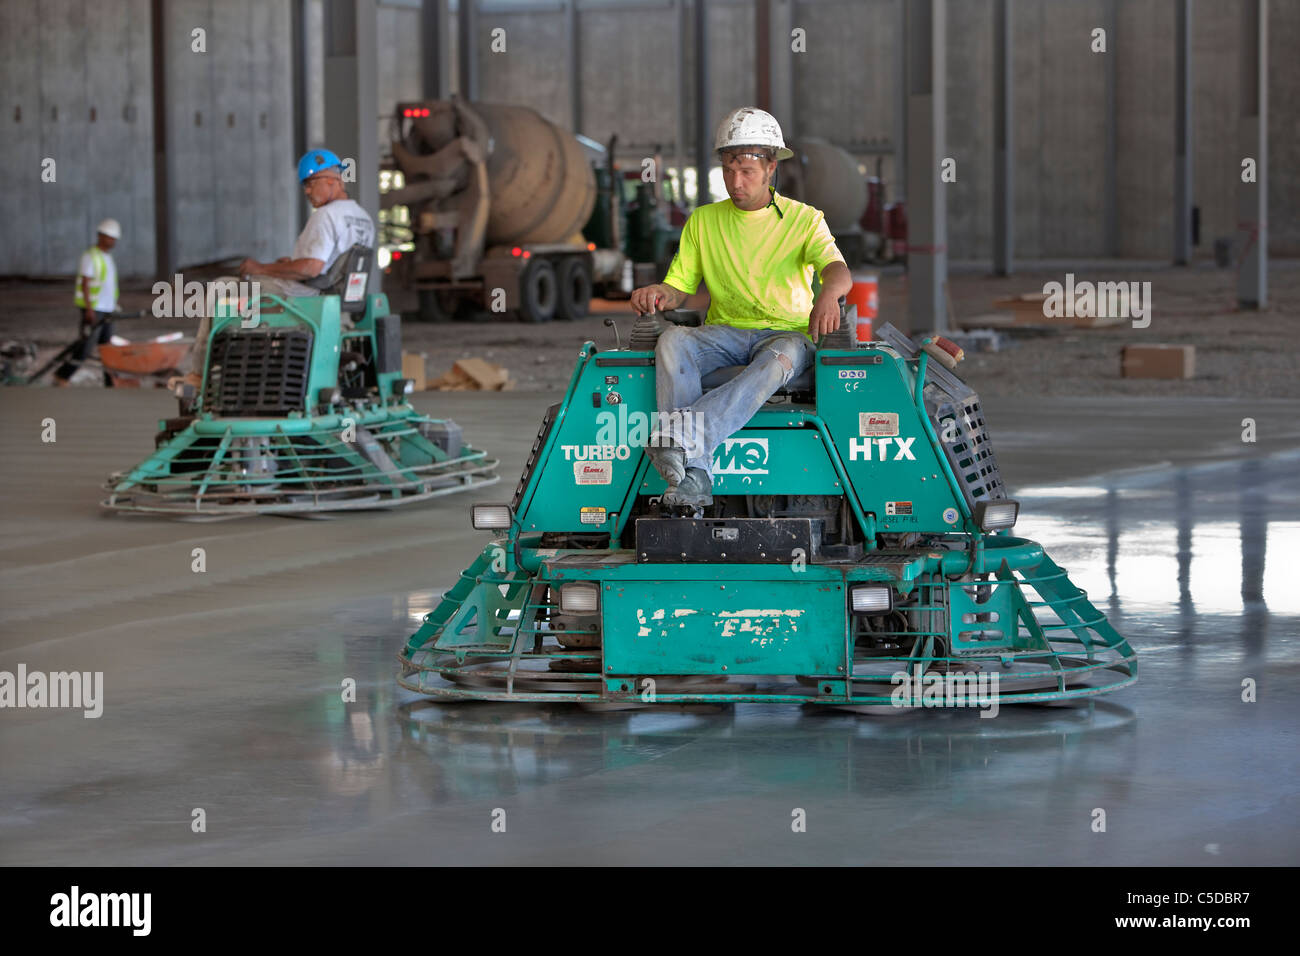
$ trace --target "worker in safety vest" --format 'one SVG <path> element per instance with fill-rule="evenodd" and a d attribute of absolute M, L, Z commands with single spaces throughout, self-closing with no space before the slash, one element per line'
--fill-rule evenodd
<path fill-rule="evenodd" d="M 772 184 L 778 162 L 792 156 L 774 116 L 750 106 L 732 111 L 716 129 L 714 145 L 729 198 L 698 206 L 683 227 L 678 251 L 663 282 L 634 290 L 630 306 L 642 314 L 677 308 L 704 282 L 711 300 L 705 324 L 697 328 L 671 326 L 658 339 L 656 350 L 656 388 L 659 423 L 645 450 L 666 484 L 663 504 L 701 507 L 712 503 L 712 460 L 715 447 L 741 428 L 776 390 L 806 369 L 813 360 L 816 339 L 840 327 L 839 298 L 851 290 L 852 277 L 820 210 L 778 194 Z M 710 372 L 729 365 L 747 366 L 744 372 L 706 394 L 701 379 Z M 814 297 L 811 284 L 816 272 L 822 287 Z"/>
<path fill-rule="evenodd" d="M 117 269 L 110 253 L 121 236 L 121 227 L 117 220 L 109 218 L 100 222 L 97 228 L 97 242 L 81 255 L 76 281 L 74 301 L 79 314 L 81 340 L 72 354 L 55 373 L 55 385 L 65 386 L 93 346 L 92 335 L 97 322 L 101 322 L 96 339 L 99 344 L 109 343 L 113 333 L 111 317 L 117 307 L 118 299 Z M 105 372 L 104 379 L 106 385 L 111 385 L 111 378 Z"/>

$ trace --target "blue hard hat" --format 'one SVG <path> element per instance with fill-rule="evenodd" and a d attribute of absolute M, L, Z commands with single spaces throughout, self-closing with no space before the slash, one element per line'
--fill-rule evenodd
<path fill-rule="evenodd" d="M 298 174 L 300 182 L 304 181 L 311 176 L 325 169 L 343 166 L 342 162 L 336 154 L 327 149 L 309 150 L 300 160 L 298 164 Z"/>

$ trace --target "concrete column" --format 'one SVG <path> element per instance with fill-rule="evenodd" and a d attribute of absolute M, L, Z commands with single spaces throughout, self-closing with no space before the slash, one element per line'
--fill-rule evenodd
<path fill-rule="evenodd" d="M 687 162 L 687 145 L 688 137 L 687 120 L 688 100 L 686 91 L 685 62 L 685 49 L 687 34 L 687 17 L 686 0 L 672 0 L 676 33 L 676 41 L 673 45 L 675 56 L 676 98 L 676 125 L 675 164 L 678 171 L 679 182 L 683 191 L 679 200 L 685 204 L 685 173 Z"/>
<path fill-rule="evenodd" d="M 168 14 L 166 0 L 151 0 L 151 17 L 153 124 L 155 262 L 156 275 L 169 281 L 177 264 L 176 234 L 172 226 L 171 218 L 177 208 L 175 186 L 177 182 L 176 151 L 168 149 L 167 71 L 166 40 L 169 35 L 167 26 Z"/>
<path fill-rule="evenodd" d="M 912 0 L 906 6 L 907 92 L 907 164 L 909 237 L 907 242 L 910 328 L 917 331 L 929 329 L 946 330 L 948 326 L 946 305 L 947 257 L 946 185 L 940 181 L 940 165 L 946 155 L 945 115 L 946 53 L 946 0 Z"/>
<path fill-rule="evenodd" d="M 447 0 L 422 0 L 422 94 L 425 99 L 441 100 L 446 99 L 450 88 L 448 46 L 450 38 Z"/>
<path fill-rule="evenodd" d="M 1239 164 L 1237 191 L 1239 265 L 1237 291 L 1239 305 L 1244 308 L 1265 308 L 1268 299 L 1267 252 L 1268 241 L 1267 202 L 1268 105 L 1267 99 L 1268 0 L 1240 0 L 1242 13 L 1239 139 L 1242 159 L 1254 158 L 1256 166 L 1255 182 L 1240 182 L 1241 168 Z"/>
<path fill-rule="evenodd" d="M 306 7 L 308 0 L 291 0 L 291 72 L 293 115 L 293 138 L 294 160 L 298 159 L 305 154 L 308 148 L 308 51 L 309 47 L 307 35 L 308 23 Z M 294 205 L 295 215 L 293 221 L 297 230 L 301 230 L 307 218 L 307 204 L 297 196 Z"/>
<path fill-rule="evenodd" d="M 355 160 L 356 182 L 348 184 L 349 192 L 378 224 L 379 199 L 378 188 L 379 145 L 378 140 L 377 0 L 326 0 L 324 23 L 325 129 L 325 145 L 345 160 Z M 376 287 L 381 273 L 376 269 L 374 276 Z"/>
<path fill-rule="evenodd" d="M 1193 160 L 1191 144 L 1193 115 L 1192 102 L 1191 0 L 1175 0 L 1175 134 L 1174 231 L 1173 264 L 1184 265 L 1190 261 L 1192 248 L 1192 194 Z"/>
<path fill-rule="evenodd" d="M 897 0 L 895 22 L 884 29 L 893 29 L 896 34 L 896 45 L 893 134 L 894 164 L 892 191 L 895 200 L 906 198 L 907 151 L 908 89 L 907 74 L 906 11 L 908 0 Z"/>
<path fill-rule="evenodd" d="M 708 48 L 707 13 L 706 0 L 695 0 L 694 6 L 695 98 L 695 162 L 697 174 L 697 206 L 710 202 L 708 176 L 711 166 L 712 142 L 711 115 L 711 91 L 709 77 L 710 52 Z"/>
<path fill-rule="evenodd" d="M 477 13 L 474 0 L 458 0 L 457 19 L 457 59 L 460 95 L 467 100 L 476 101 L 479 95 L 478 80 Z"/>
<path fill-rule="evenodd" d="M 1105 135 L 1103 181 L 1103 215 L 1104 247 L 1107 257 L 1118 257 L 1120 249 L 1118 218 L 1118 129 L 1117 90 L 1118 0 L 1107 0 L 1105 11 L 1105 28 L 1107 41 L 1107 52 L 1104 56 L 1105 82 Z"/>
<path fill-rule="evenodd" d="M 1011 275 L 1014 248 L 1013 79 L 1011 67 L 1012 0 L 995 0 L 994 15 L 994 127 L 993 270 L 995 275 L 1006 276 Z"/>

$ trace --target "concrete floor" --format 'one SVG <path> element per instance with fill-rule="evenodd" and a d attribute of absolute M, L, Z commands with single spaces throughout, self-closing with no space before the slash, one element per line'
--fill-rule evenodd
<path fill-rule="evenodd" d="M 703 712 L 590 713 L 570 708 L 415 703 L 393 683 L 396 650 L 484 540 L 468 526 L 468 499 L 453 497 L 403 511 L 315 520 L 262 518 L 203 524 L 101 515 L 95 505 L 103 475 L 142 459 L 170 402 L 159 392 L 3 389 L 0 408 L 0 669 L 104 671 L 106 705 L 97 721 L 70 710 L 0 711 L 0 864 L 475 863 L 875 863 L 1294 864 L 1300 861 L 1296 748 L 1300 714 L 1300 590 L 1290 563 L 1300 545 L 1300 423 L 1295 402 L 1123 398 L 985 402 L 1003 472 L 1024 503 L 1018 532 L 1042 541 L 1139 651 L 1141 679 L 1135 687 L 1079 708 L 1004 708 L 994 721 L 965 712 L 863 717 L 756 704 Z M 548 395 L 418 395 L 417 405 L 461 420 L 469 439 L 501 457 L 503 482 L 479 500 L 508 499 Z M 343 705 L 338 688 L 345 677 L 357 680 L 358 703 Z M 1240 442 L 1241 418 L 1256 418 L 1259 442 Z M 1259 702 L 1241 703 L 1241 681 L 1257 680 Z M 39 441 L 43 418 L 57 420 L 57 443 Z M 191 572 L 191 548 L 206 548 L 207 572 Z M 807 811 L 807 833 L 791 833 L 792 809 Z M 205 809 L 207 832 L 191 832 L 191 811 Z M 507 833 L 491 832 L 493 809 L 505 809 Z M 1096 807 L 1107 811 L 1107 833 L 1090 830 Z"/>

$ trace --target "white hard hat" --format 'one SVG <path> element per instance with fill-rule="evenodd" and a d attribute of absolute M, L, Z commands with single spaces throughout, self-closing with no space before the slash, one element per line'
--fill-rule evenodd
<path fill-rule="evenodd" d="M 714 145 L 715 151 L 733 147 L 752 146 L 776 148 L 778 161 L 793 157 L 793 152 L 785 146 L 779 124 L 771 114 L 753 107 L 745 107 L 734 110 L 726 116 L 716 129 Z"/>
<path fill-rule="evenodd" d="M 117 220 L 109 218 L 100 222 L 97 227 L 97 233 L 109 236 L 115 239 L 121 239 L 121 227 Z"/>

